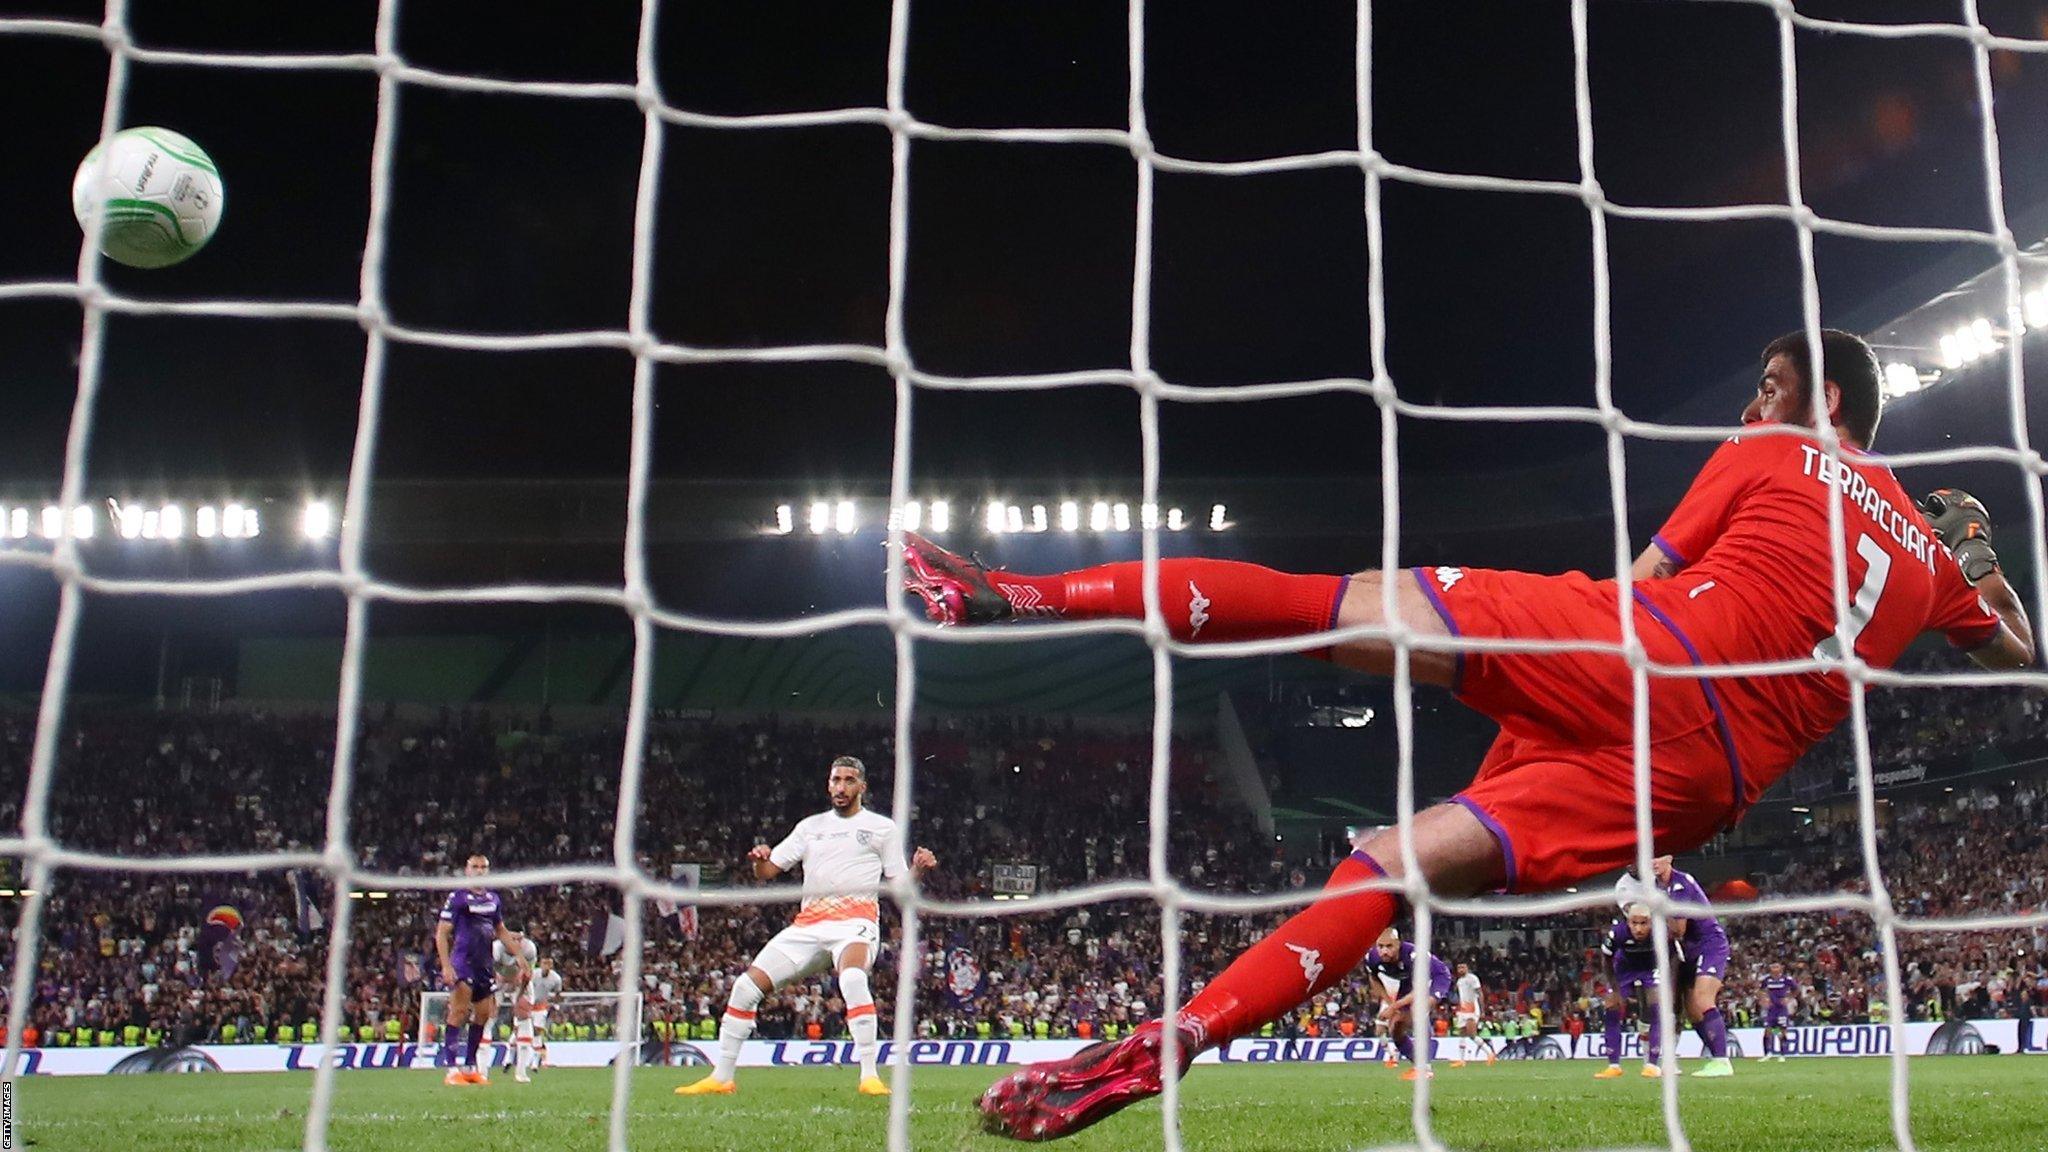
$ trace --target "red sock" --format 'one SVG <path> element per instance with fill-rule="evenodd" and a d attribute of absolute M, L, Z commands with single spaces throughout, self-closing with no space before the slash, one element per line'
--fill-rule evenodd
<path fill-rule="evenodd" d="M 1240 956 L 1187 1004 L 1180 1017 L 1184 1028 L 1196 1033 L 1201 1046 L 1217 1046 L 1250 1032 L 1342 980 L 1360 962 L 1394 918 L 1399 900 L 1393 892 L 1369 891 L 1328 898 L 1309 905 Z M 1355 853 L 1337 866 L 1325 887 L 1344 887 L 1384 875 L 1383 869 L 1362 853 Z"/>
<path fill-rule="evenodd" d="M 1307 634 L 1334 628 L 1346 576 L 1288 574 L 1244 562 L 1198 558 L 1160 560 L 1161 610 L 1172 635 L 1179 640 L 1237 641 Z M 1141 562 L 1120 562 L 1061 574 L 1030 576 L 1000 571 L 991 574 L 991 582 L 1020 615 L 1050 615 L 1070 619 L 1117 618 L 1138 619 L 1144 615 Z"/>

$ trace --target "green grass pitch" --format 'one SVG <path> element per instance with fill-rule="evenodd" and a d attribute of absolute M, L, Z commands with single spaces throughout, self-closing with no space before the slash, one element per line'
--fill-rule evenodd
<path fill-rule="evenodd" d="M 312 1079 L 305 1073 L 33 1078 L 17 1085 L 16 1138 L 38 1149 L 224 1152 L 298 1148 Z M 604 1149 L 612 1077 L 607 1070 L 549 1070 L 522 1086 L 501 1073 L 488 1088 L 446 1088 L 427 1070 L 346 1071 L 338 1075 L 329 1146 L 343 1152 Z M 1379 1065 L 1200 1067 L 1183 1083 L 1183 1135 L 1190 1150 L 1324 1152 L 1411 1143 L 1410 1086 Z M 882 1152 L 890 1101 L 857 1096 L 853 1070 L 742 1070 L 736 1097 L 679 1098 L 669 1090 L 699 1069 L 636 1071 L 628 1137 L 634 1149 L 704 1152 Z M 1658 1083 L 1630 1075 L 1621 1081 L 1594 1081 L 1594 1063 L 1568 1060 L 1442 1070 L 1434 1082 L 1436 1134 L 1452 1148 L 1477 1152 L 1667 1146 Z M 1806 1059 L 1780 1065 L 1743 1061 L 1730 1081 L 1680 1080 L 1681 1110 L 1691 1142 L 1702 1152 L 1838 1152 L 1895 1148 L 1889 1123 L 1889 1060 Z M 2048 1149 L 2048 1057 L 1917 1058 L 1911 1065 L 1913 1133 L 1925 1152 Z M 1021 1148 L 979 1132 L 972 1102 L 997 1069 L 917 1069 L 911 1129 L 915 1148 L 959 1152 Z M 1057 1147 L 1074 1152 L 1125 1152 L 1162 1147 L 1158 1103 L 1136 1106 Z"/>

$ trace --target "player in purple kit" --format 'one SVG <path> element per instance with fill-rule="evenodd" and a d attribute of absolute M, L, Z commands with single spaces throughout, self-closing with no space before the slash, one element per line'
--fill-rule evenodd
<path fill-rule="evenodd" d="M 521 986 L 529 975 L 521 935 L 507 928 L 498 894 L 479 886 L 451 891 L 439 915 L 436 942 L 442 978 L 450 993 L 443 1034 L 443 1045 L 455 1045 L 456 1060 L 443 1081 L 449 1085 L 475 1085 L 489 1082 L 478 1065 L 478 1053 L 496 1007 L 493 992 L 493 941 L 504 943 L 506 954 L 517 958 Z M 464 874 L 474 879 L 487 875 L 490 866 L 488 858 L 479 853 L 468 858 Z"/>
<path fill-rule="evenodd" d="M 1649 1022 L 1642 1076 L 1653 1078 L 1661 1076 L 1661 1022 L 1655 1008 L 1646 1001 L 1659 985 L 1659 967 L 1655 944 L 1653 914 L 1647 903 L 1635 902 L 1628 905 L 1623 918 L 1615 920 L 1600 948 L 1609 965 L 1612 982 L 1606 997 L 1605 1033 L 1607 1065 L 1595 1078 L 1608 1079 L 1622 1077 L 1621 1058 L 1624 1021 L 1630 1001 L 1642 1001 L 1641 1014 Z"/>
<path fill-rule="evenodd" d="M 1412 1019 L 1411 1006 L 1416 998 L 1419 961 L 1415 944 L 1402 940 L 1396 928 L 1388 927 L 1380 936 L 1377 945 L 1366 953 L 1363 962 L 1373 998 L 1381 1002 L 1378 1019 L 1389 1026 L 1396 1049 L 1413 1064 L 1415 1058 L 1411 1029 Z M 1428 998 L 1419 1010 L 1422 1020 L 1429 1021 L 1433 1003 L 1447 1001 L 1451 991 L 1451 971 L 1446 962 L 1432 953 L 1425 953 L 1428 973 Z M 1402 1075 L 1404 1080 L 1414 1081 L 1418 1072 L 1412 1066 Z M 1302 955 L 1304 967 L 1308 966 L 1313 953 L 1303 951 Z"/>
<path fill-rule="evenodd" d="M 1786 1059 L 1787 1032 L 1795 1005 L 1799 986 L 1797 979 L 1788 975 L 1782 962 L 1773 962 L 1761 984 L 1766 1000 L 1763 1016 L 1763 1054 L 1758 1057 L 1759 1061 L 1768 1060 L 1775 1054 L 1780 1063 Z"/>
<path fill-rule="evenodd" d="M 1726 1024 L 1717 1002 L 1730 959 L 1730 946 L 1724 929 L 1712 914 L 1696 914 L 1690 917 L 1673 917 L 1668 925 L 1681 961 L 1678 970 L 1678 990 L 1686 1014 L 1703 1043 L 1709 1061 L 1695 1075 L 1712 1079 L 1734 1075 L 1728 1057 Z M 1660 856 L 1652 860 L 1652 873 L 1658 885 L 1672 900 L 1705 906 L 1709 901 L 1704 889 L 1691 874 L 1675 869 L 1671 856 Z"/>

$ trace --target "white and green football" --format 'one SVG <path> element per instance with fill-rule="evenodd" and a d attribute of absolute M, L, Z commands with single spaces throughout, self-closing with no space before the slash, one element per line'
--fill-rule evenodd
<path fill-rule="evenodd" d="M 159 127 L 133 127 L 119 131 L 86 154 L 76 172 L 72 189 L 74 212 L 87 237 L 97 236 L 101 251 L 113 261 L 139 268 L 160 268 L 181 262 L 202 248 L 216 231 L 224 205 L 224 187 L 215 164 L 197 144 L 181 134 Z"/>

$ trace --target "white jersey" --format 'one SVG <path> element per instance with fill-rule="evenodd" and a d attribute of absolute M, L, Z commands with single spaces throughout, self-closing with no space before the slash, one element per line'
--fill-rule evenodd
<path fill-rule="evenodd" d="M 528 994 L 531 1005 L 537 1010 L 545 1009 L 561 992 L 563 985 L 563 979 L 559 971 L 551 971 L 545 972 L 535 971 L 528 985 Z"/>
<path fill-rule="evenodd" d="M 803 819 L 772 852 L 769 860 L 784 871 L 803 866 L 802 903 L 794 924 L 808 925 L 831 920 L 879 920 L 879 903 L 875 896 L 884 879 L 893 880 L 906 874 L 908 869 L 895 821 L 866 809 L 848 817 L 829 810 Z"/>
<path fill-rule="evenodd" d="M 1480 1004 L 1482 988 L 1481 982 L 1477 975 L 1468 971 L 1465 975 L 1458 978 L 1455 985 L 1458 1007 L 1461 1012 L 1477 1013 Z"/>
<path fill-rule="evenodd" d="M 501 989 L 515 995 L 525 990 L 518 986 L 518 961 L 507 950 L 502 940 L 492 942 L 492 954 L 497 983 Z M 530 974 L 537 955 L 536 944 L 530 939 L 521 939 L 520 955 L 527 963 Z"/>

